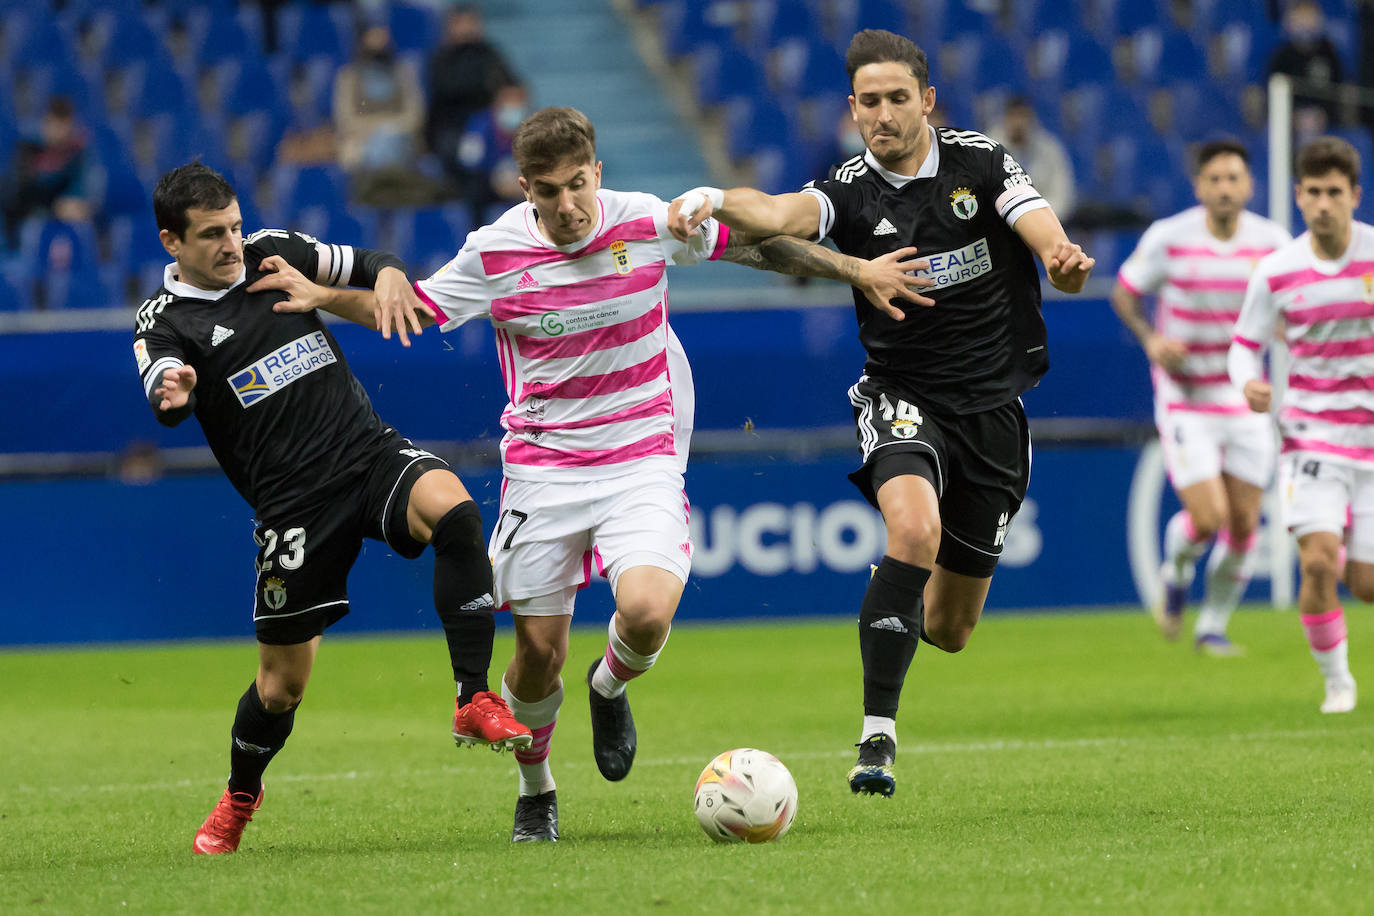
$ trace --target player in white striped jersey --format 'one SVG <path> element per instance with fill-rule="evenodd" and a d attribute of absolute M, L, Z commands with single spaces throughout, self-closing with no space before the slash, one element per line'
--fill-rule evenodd
<path fill-rule="evenodd" d="M 1265 377 L 1261 358 L 1277 328 L 1283 327 L 1291 358 L 1279 420 L 1282 441 L 1279 465 L 1288 527 L 1297 538 L 1301 571 L 1299 603 L 1304 631 L 1326 685 L 1322 713 L 1350 712 L 1356 704 L 1356 686 L 1348 664 L 1345 616 L 1336 587 L 1341 578 L 1342 539 L 1348 555 L 1343 578 L 1358 600 L 1374 602 L 1374 331 L 1374 228 L 1352 218 L 1360 199 L 1358 152 L 1344 140 L 1324 136 L 1301 148 L 1297 161 L 1296 201 L 1309 230 L 1262 261 L 1251 278 L 1228 357 L 1229 376 L 1256 412 L 1268 412 L 1274 392 Z"/>
<path fill-rule="evenodd" d="M 594 566 L 608 577 L 616 602 L 606 649 L 588 671 L 594 757 L 604 778 L 617 781 L 629 774 L 637 741 L 624 686 L 656 663 L 690 569 L 691 547 L 683 482 L 694 404 L 691 372 L 669 323 L 665 267 L 719 258 L 756 267 L 846 280 L 882 301 L 911 294 L 929 282 L 906 273 L 921 267 L 906 248 L 867 262 L 797 239 L 768 239 L 756 245 L 711 219 L 683 242 L 668 230 L 668 205 L 652 195 L 601 190 L 592 124 L 577 110 L 551 107 L 531 115 L 516 132 L 512 146 L 528 201 L 471 234 L 455 259 L 416 287 L 418 312 L 386 314 L 329 307 L 351 319 L 389 331 L 436 321 L 446 331 L 477 318 L 493 323 L 509 403 L 502 414 L 504 480 L 499 518 L 490 542 L 498 599 L 515 614 L 516 652 L 503 681 L 503 695 L 534 736 L 533 747 L 518 753 L 520 788 L 512 840 L 545 841 L 558 839 L 555 785 L 546 757 L 564 692 L 561 678 L 576 590 L 588 584 Z M 310 290 L 300 289 L 296 307 L 309 304 Z"/>
<path fill-rule="evenodd" d="M 1205 143 L 1198 151 L 1193 182 L 1199 205 L 1152 224 L 1121 269 L 1110 299 L 1114 310 L 1139 341 L 1151 363 L 1155 395 L 1155 416 L 1168 475 L 1184 507 L 1170 519 L 1165 532 L 1161 598 L 1152 610 L 1165 638 L 1176 640 L 1197 561 L 1215 539 L 1207 564 L 1205 596 L 1195 626 L 1195 648 L 1210 655 L 1238 655 L 1225 628 L 1250 579 L 1263 492 L 1273 473 L 1275 443 L 1269 418 L 1253 414 L 1226 375 L 1226 355 L 1250 274 L 1258 260 L 1292 238 L 1281 226 L 1244 209 L 1254 192 L 1247 149 L 1232 140 Z M 1157 296 L 1153 325 L 1144 315 L 1143 301 L 1146 295 Z"/>

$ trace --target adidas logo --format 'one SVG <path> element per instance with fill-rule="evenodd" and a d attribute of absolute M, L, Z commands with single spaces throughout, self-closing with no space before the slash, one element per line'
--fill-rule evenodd
<path fill-rule="evenodd" d="M 870 628 L 905 633 L 909 632 L 907 629 L 896 616 L 890 616 L 876 621 L 870 624 Z"/>
<path fill-rule="evenodd" d="M 876 236 L 896 234 L 898 230 L 892 225 L 888 219 L 884 217 L 875 226 L 872 234 Z"/>
<path fill-rule="evenodd" d="M 494 600 L 490 593 L 485 593 L 481 596 L 460 606 L 460 611 L 472 611 L 495 607 Z"/>
<path fill-rule="evenodd" d="M 234 330 L 217 325 L 215 325 L 212 332 L 211 341 L 212 347 L 217 346 L 234 334 Z"/>
<path fill-rule="evenodd" d="M 250 753 L 258 755 L 264 755 L 272 753 L 272 748 L 253 744 L 245 741 L 241 738 L 235 737 L 234 742 L 237 748 L 246 753 Z"/>
<path fill-rule="evenodd" d="M 515 287 L 516 292 L 539 288 L 539 283 L 532 276 L 529 271 L 525 271 L 519 279 Z"/>

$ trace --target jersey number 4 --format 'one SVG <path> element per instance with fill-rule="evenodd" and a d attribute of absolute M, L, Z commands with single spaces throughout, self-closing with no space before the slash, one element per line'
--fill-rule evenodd
<path fill-rule="evenodd" d="M 283 550 L 274 561 L 284 569 L 291 570 L 297 569 L 303 564 L 305 557 L 306 533 L 302 527 L 294 527 L 286 530 L 281 537 Z M 278 539 L 277 531 L 271 529 L 261 529 L 255 533 L 255 538 L 261 549 L 257 563 L 258 573 L 264 573 L 274 568 L 273 554 L 277 553 Z"/>

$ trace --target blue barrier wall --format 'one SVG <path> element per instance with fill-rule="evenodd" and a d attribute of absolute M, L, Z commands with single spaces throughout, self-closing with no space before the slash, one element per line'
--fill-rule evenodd
<path fill-rule="evenodd" d="M 0 594 L 0 645 L 250 635 L 253 576 L 252 513 L 221 476 L 167 478 L 141 487 L 104 479 L 0 482 L 0 501 L 11 532 L 4 560 L 6 587 Z M 697 557 L 680 613 L 690 619 L 856 613 L 871 562 L 883 549 L 881 520 L 846 480 L 850 456 L 827 456 L 807 461 L 767 454 L 745 458 L 696 457 L 687 477 Z M 1137 597 L 1127 556 L 1126 506 L 1140 452 L 1126 448 L 1038 450 L 1029 499 L 1009 532 L 1004 559 L 989 596 L 990 610 L 1133 603 Z M 350 580 L 353 612 L 336 631 L 436 629 L 431 607 L 429 554 L 409 563 L 370 541 Z M 497 515 L 498 472 L 465 472 L 466 483 L 482 506 L 488 530 Z M 582 620 L 604 620 L 610 611 L 609 590 L 597 584 L 578 599 Z M 1167 501 L 1144 535 L 1152 540 L 1171 508 Z M 1147 495 L 1160 506 L 1159 490 Z"/>
<path fill-rule="evenodd" d="M 674 315 L 673 324 L 692 362 L 698 391 L 697 429 L 733 429 L 752 421 L 756 428 L 805 428 L 849 424 L 852 418 L 845 392 L 861 372 L 864 357 L 856 338 L 852 306 L 747 312 L 697 312 Z M 198 425 L 191 421 L 172 431 L 157 425 L 148 409 L 133 365 L 131 313 L 129 332 L 103 331 L 0 335 L 0 452 L 117 451 L 133 441 L 149 441 L 163 447 L 204 445 Z M 355 325 L 334 328 L 353 370 L 365 384 L 381 417 L 414 440 L 472 440 L 499 435 L 498 418 L 505 403 L 489 325 L 475 324 L 444 335 L 431 328 L 407 350 Z M 1024 400 L 1031 417 L 1102 417 L 1149 421 L 1150 394 L 1145 360 L 1103 300 L 1047 301 L 1045 311 L 1050 331 L 1052 371 Z"/>

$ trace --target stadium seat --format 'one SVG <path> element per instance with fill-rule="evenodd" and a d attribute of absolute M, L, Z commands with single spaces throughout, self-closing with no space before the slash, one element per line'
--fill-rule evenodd
<path fill-rule="evenodd" d="M 733 100 L 728 104 L 726 112 L 726 126 L 728 150 L 734 159 L 743 159 L 770 147 L 787 148 L 798 135 L 787 113 L 781 105 L 770 99 L 741 97 Z"/>
<path fill-rule="evenodd" d="M 392 2 L 389 11 L 389 26 L 395 46 L 399 52 L 416 52 L 427 53 L 439 44 L 440 25 L 433 7 L 407 2 Z"/>
<path fill-rule="evenodd" d="M 713 4 L 691 0 L 666 0 L 659 4 L 659 31 L 665 47 L 671 56 L 676 57 L 695 53 L 706 47 L 718 47 L 731 42 L 731 34 L 728 27 L 713 20 Z"/>
<path fill-rule="evenodd" d="M 93 229 L 89 224 L 71 224 L 50 218 L 42 224 L 27 274 L 34 280 L 34 305 L 44 309 L 57 309 L 106 307 L 113 298 L 101 283 L 99 268 L 98 248 Z"/>
<path fill-rule="evenodd" d="M 707 105 L 718 105 L 740 97 L 757 97 L 766 95 L 765 79 L 762 70 L 742 49 L 732 43 L 724 47 L 708 46 L 700 49 L 695 53 L 696 85 L 698 98 Z"/>
<path fill-rule="evenodd" d="M 316 57 L 328 58 L 338 67 L 352 57 L 353 35 L 342 26 L 340 20 L 332 10 L 332 6 L 313 3 L 297 3 L 283 9 L 278 15 L 279 45 L 291 60 L 306 61 Z"/>

